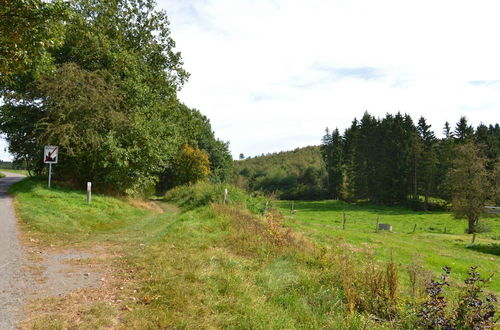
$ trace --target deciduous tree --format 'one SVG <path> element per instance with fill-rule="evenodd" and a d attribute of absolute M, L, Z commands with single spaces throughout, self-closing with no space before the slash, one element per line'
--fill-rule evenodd
<path fill-rule="evenodd" d="M 455 158 L 451 169 L 448 175 L 449 183 L 451 187 L 452 197 L 452 209 L 456 218 L 466 218 L 468 221 L 468 233 L 475 233 L 479 220 L 484 209 L 485 201 L 488 199 L 490 191 L 490 181 L 489 174 L 486 169 L 486 159 L 481 153 L 479 148 L 474 144 L 470 142 L 463 145 L 457 146 L 455 150 Z"/>

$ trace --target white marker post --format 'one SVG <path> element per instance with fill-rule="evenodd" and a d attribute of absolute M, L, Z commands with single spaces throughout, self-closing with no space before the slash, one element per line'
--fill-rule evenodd
<path fill-rule="evenodd" d="M 52 164 L 56 164 L 58 161 L 58 146 L 45 146 L 44 151 L 44 163 L 49 164 L 48 184 L 48 188 L 51 188 L 51 180 Z"/>
<path fill-rule="evenodd" d="M 90 204 L 91 202 L 91 188 L 92 184 L 91 182 L 87 182 L 87 203 Z"/>

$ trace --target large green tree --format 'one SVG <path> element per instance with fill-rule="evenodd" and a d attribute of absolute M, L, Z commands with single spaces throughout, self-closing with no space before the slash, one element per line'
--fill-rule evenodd
<path fill-rule="evenodd" d="M 38 75 L 49 70 L 52 65 L 53 61 L 50 51 L 57 47 L 62 43 L 64 32 L 64 21 L 68 16 L 67 6 L 63 1 L 55 0 L 50 1 L 36 0 L 0 0 L 0 90 L 4 89 L 16 80 L 18 84 L 25 79 L 25 75 Z"/>
<path fill-rule="evenodd" d="M 452 209 L 455 217 L 468 219 L 468 233 L 475 233 L 480 217 L 484 210 L 485 201 L 490 197 L 491 187 L 490 176 L 486 168 L 486 159 L 481 153 L 480 149 L 474 143 L 471 142 L 455 147 L 455 159 L 448 175 L 449 183 L 451 187 L 452 197 Z"/>
<path fill-rule="evenodd" d="M 214 167 L 212 173 L 222 178 L 227 171 L 229 153 L 226 144 L 215 139 L 208 120 L 199 113 L 180 104 L 176 94 L 188 78 L 188 74 L 183 68 L 180 53 L 175 50 L 175 43 L 171 36 L 166 12 L 155 9 L 154 0 L 74 0 L 69 3 L 70 14 L 65 22 L 63 43 L 50 51 L 51 60 L 57 68 L 42 75 L 19 73 L 25 83 L 8 85 L 2 95 L 6 103 L 0 110 L 3 121 L 1 128 L 10 143 L 10 150 L 16 158 L 23 158 L 33 162 L 37 168 L 41 145 L 48 143 L 61 146 L 61 161 L 55 169 L 56 177 L 79 184 L 87 180 L 96 181 L 102 189 L 125 193 L 139 193 L 154 186 L 162 173 L 178 159 L 178 151 L 187 140 L 207 153 Z"/>

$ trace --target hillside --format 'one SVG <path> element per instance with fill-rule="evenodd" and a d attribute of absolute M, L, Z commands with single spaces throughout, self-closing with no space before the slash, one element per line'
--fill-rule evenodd
<path fill-rule="evenodd" d="M 233 183 L 242 188 L 252 191 L 259 191 L 268 194 L 274 193 L 279 197 L 285 199 L 290 199 L 313 200 L 327 197 L 325 188 L 327 179 L 325 170 L 320 151 L 319 146 L 310 146 L 302 148 L 298 148 L 294 150 L 275 153 L 234 161 L 233 172 Z"/>

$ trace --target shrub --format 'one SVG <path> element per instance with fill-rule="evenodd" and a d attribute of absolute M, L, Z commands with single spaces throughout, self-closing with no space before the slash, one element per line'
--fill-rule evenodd
<path fill-rule="evenodd" d="M 227 200 L 226 202 L 231 205 L 240 205 L 255 213 L 262 213 L 266 204 L 266 198 L 259 195 L 251 196 L 242 190 L 234 186 L 220 183 L 216 184 L 203 181 L 195 184 L 179 186 L 168 191 L 165 196 L 166 200 L 173 202 L 185 209 L 192 209 L 208 205 L 212 203 L 224 203 L 224 189 L 228 190 Z"/>
<path fill-rule="evenodd" d="M 427 288 L 428 298 L 422 305 L 420 311 L 417 316 L 419 320 L 418 325 L 425 329 L 494 329 L 496 325 L 495 319 L 497 298 L 492 294 L 488 294 L 484 293 L 484 288 L 491 278 L 482 278 L 480 274 L 476 271 L 478 267 L 471 267 L 468 273 L 469 277 L 464 281 L 466 286 L 459 288 L 458 303 L 454 306 L 448 307 L 448 302 L 444 294 L 444 288 L 449 285 L 447 280 L 451 270 L 447 267 L 443 267 L 444 274 L 442 274 L 439 281 L 432 280 Z"/>
<path fill-rule="evenodd" d="M 477 224 L 476 229 L 476 233 L 487 233 L 492 231 L 490 224 L 483 219 Z"/>

